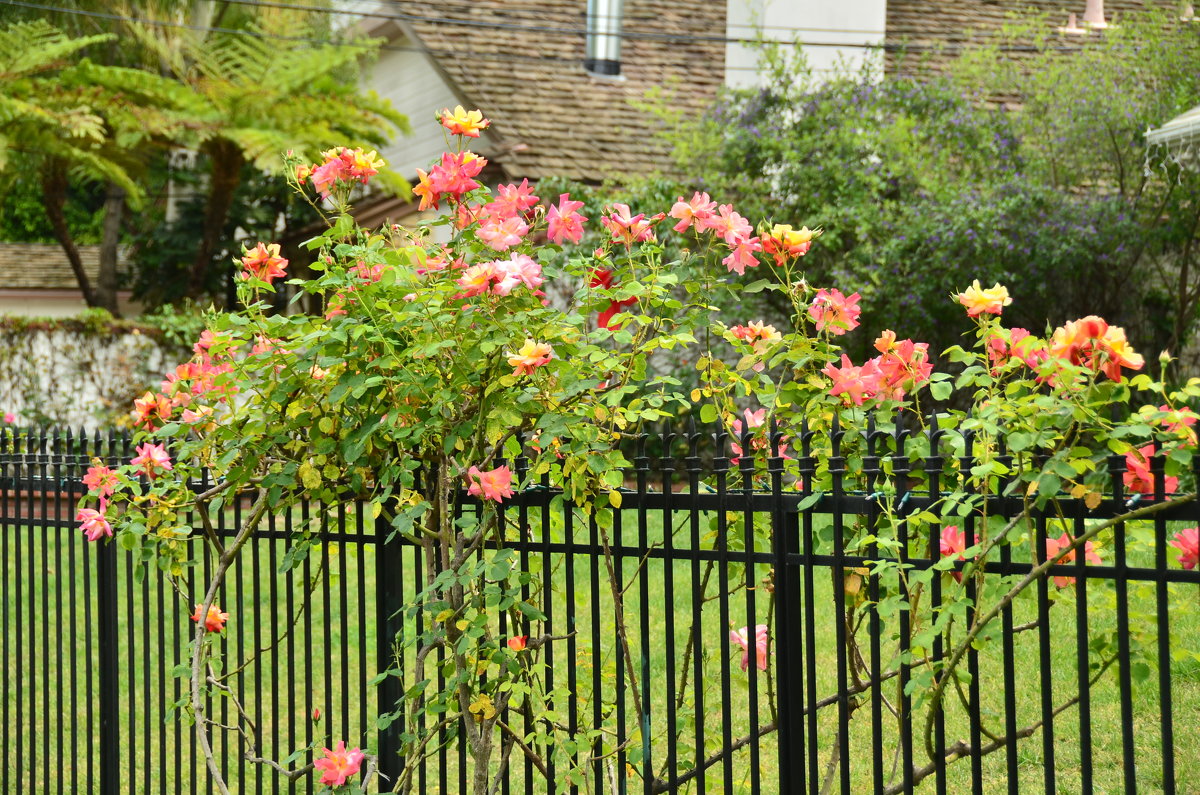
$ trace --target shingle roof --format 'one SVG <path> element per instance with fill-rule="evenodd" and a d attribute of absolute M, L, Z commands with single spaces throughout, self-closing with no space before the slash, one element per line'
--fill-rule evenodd
<path fill-rule="evenodd" d="M 935 72 L 944 70 L 963 45 L 985 41 L 1003 26 L 1013 22 L 1014 14 L 1027 19 L 1031 13 L 1046 13 L 1048 26 L 1054 29 L 1067 24 L 1068 14 L 1075 13 L 1079 25 L 1086 4 L 1081 0 L 954 0 L 888 0 L 886 25 L 887 63 L 889 73 L 908 73 L 927 68 Z M 1122 17 L 1153 7 L 1168 8 L 1178 5 L 1174 0 L 1106 0 L 1104 8 L 1107 21 L 1119 23 Z M 1080 46 L 1088 40 L 1081 37 L 1065 36 L 1061 44 L 1067 46 Z M 898 45 L 912 48 L 911 53 L 901 56 L 892 48 Z"/>
<path fill-rule="evenodd" d="M 78 284 L 63 249 L 57 245 L 16 243 L 0 243 L 0 289 L 67 289 L 78 290 Z M 93 282 L 99 277 L 99 246 L 78 246 L 85 272 Z"/>
<path fill-rule="evenodd" d="M 524 145 L 503 157 L 502 165 L 512 178 L 562 176 L 591 181 L 627 174 L 670 170 L 669 147 L 653 136 L 659 122 L 630 102 L 644 100 L 648 91 L 660 88 L 672 96 L 671 105 L 687 113 L 701 110 L 714 98 L 724 79 L 724 44 L 718 41 L 623 38 L 621 60 L 623 80 L 595 78 L 584 71 L 585 37 L 577 32 L 585 28 L 587 0 L 473 0 L 469 3 L 443 3 L 436 0 L 397 0 L 392 7 L 401 13 L 440 21 L 408 20 L 406 24 L 422 45 L 432 50 L 438 65 L 493 122 L 493 130 L 507 145 Z M 646 0 L 625 0 L 623 32 L 718 37 L 725 32 L 725 3 L 720 0 L 681 0 L 668 4 Z M 496 23 L 505 27 L 475 27 L 455 23 Z"/>

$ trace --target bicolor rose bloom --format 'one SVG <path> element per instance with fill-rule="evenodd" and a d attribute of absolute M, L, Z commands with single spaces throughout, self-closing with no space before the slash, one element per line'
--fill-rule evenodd
<path fill-rule="evenodd" d="M 1167 543 L 1180 551 L 1179 563 L 1185 569 L 1195 569 L 1200 561 L 1200 528 L 1193 527 L 1184 529 L 1176 533 L 1173 539 Z"/>
<path fill-rule="evenodd" d="M 247 277 L 270 283 L 275 279 L 285 276 L 288 260 L 280 256 L 280 244 L 264 244 L 260 241 L 254 248 L 247 251 L 241 259 L 244 268 L 243 275 Z"/>
<path fill-rule="evenodd" d="M 966 308 L 969 316 L 976 317 L 983 313 L 1000 315 L 1004 307 L 1010 305 L 1012 300 L 1006 287 L 997 283 L 992 288 L 983 289 L 978 279 L 974 279 L 970 287 L 955 296 L 958 302 Z"/>
<path fill-rule="evenodd" d="M 308 171 L 307 175 L 322 198 L 328 198 L 338 183 L 345 182 L 359 182 L 364 184 L 382 168 L 386 165 L 374 151 L 364 152 L 361 148 L 351 149 L 344 147 L 339 147 L 322 152 L 324 162 Z"/>
<path fill-rule="evenodd" d="M 882 373 L 874 359 L 861 366 L 854 366 L 846 354 L 842 354 L 841 367 L 837 367 L 831 362 L 821 372 L 834 381 L 830 392 L 832 396 L 844 395 L 843 400 L 860 407 L 865 400 L 874 397 L 881 387 Z"/>
<path fill-rule="evenodd" d="M 228 613 L 222 612 L 215 603 L 209 606 L 204 622 L 204 629 L 208 632 L 222 632 L 229 617 Z M 194 622 L 200 623 L 202 604 L 196 604 L 194 613 L 189 618 Z"/>
<path fill-rule="evenodd" d="M 498 503 L 513 495 L 511 470 L 506 464 L 486 472 L 482 472 L 475 466 L 470 467 L 467 474 L 468 484 L 468 495 L 494 501 Z"/>
<path fill-rule="evenodd" d="M 440 162 L 432 167 L 428 176 L 432 191 L 437 194 L 448 194 L 457 199 L 463 194 L 480 187 L 480 183 L 475 180 L 488 161 L 484 158 L 468 151 L 457 153 L 443 153 Z"/>
<path fill-rule="evenodd" d="M 540 342 L 527 338 L 524 344 L 515 354 L 508 353 L 508 364 L 514 367 L 514 375 L 529 375 L 537 368 L 549 362 L 553 357 L 553 349 L 548 343 Z"/>
<path fill-rule="evenodd" d="M 459 135 L 475 138 L 480 137 L 480 131 L 490 126 L 490 120 L 484 118 L 481 111 L 477 110 L 466 111 L 462 105 L 457 105 L 453 111 L 444 108 L 439 115 L 439 121 L 448 131 L 452 135 Z"/>
<path fill-rule="evenodd" d="M 861 310 L 858 304 L 861 296 L 857 292 L 845 297 L 838 289 L 827 290 L 822 288 L 818 291 L 807 312 L 814 322 L 818 332 L 827 331 L 834 335 L 842 335 L 858 327 Z"/>
<path fill-rule="evenodd" d="M 455 282 L 464 289 L 460 295 L 462 297 L 471 297 L 487 293 L 492 283 L 492 276 L 493 270 L 489 264 L 474 265 L 466 269 Z"/>
<path fill-rule="evenodd" d="M 91 466 L 81 481 L 88 487 L 90 493 L 96 494 L 101 497 L 107 497 L 112 495 L 118 482 L 118 475 L 105 465 Z"/>
<path fill-rule="evenodd" d="M 169 420 L 172 413 L 172 405 L 170 399 L 163 395 L 147 391 L 141 398 L 135 399 L 133 414 L 135 427 L 143 425 L 149 430 L 154 430 L 156 423 L 165 422 Z"/>
<path fill-rule="evenodd" d="M 744 627 L 739 630 L 730 630 L 730 639 L 732 643 L 740 647 L 743 651 L 741 663 L 741 670 L 746 671 L 749 666 L 751 644 L 755 651 L 756 665 L 759 670 L 766 671 L 768 664 L 769 627 L 763 623 L 755 626 L 755 634 L 752 642 L 749 636 L 748 627 Z"/>
<path fill-rule="evenodd" d="M 1065 532 L 1058 539 L 1046 538 L 1046 561 L 1053 561 L 1065 549 L 1073 543 L 1073 538 Z M 1086 541 L 1084 547 L 1086 564 L 1098 565 L 1103 561 L 1095 550 L 1092 541 Z M 1054 583 L 1056 587 L 1061 588 L 1074 584 L 1076 578 L 1065 576 L 1054 576 Z M 1076 560 L 1077 549 L 1073 549 L 1056 562 L 1060 565 L 1071 563 Z"/>
<path fill-rule="evenodd" d="M 104 537 L 113 537 L 113 530 L 103 513 L 103 499 L 101 510 L 83 508 L 78 511 L 76 521 L 80 522 L 80 530 L 84 532 L 89 542 L 94 542 Z"/>
<path fill-rule="evenodd" d="M 522 635 L 509 637 L 506 642 L 508 648 L 513 651 L 519 651 L 527 649 L 528 636 Z"/>
<path fill-rule="evenodd" d="M 551 205 L 546 212 L 546 217 L 548 225 L 547 232 L 549 239 L 559 245 L 568 240 L 573 243 L 578 244 L 582 239 L 584 231 L 583 225 L 588 219 L 577 211 L 583 208 L 584 202 L 571 200 L 568 193 L 560 194 L 558 205 Z"/>
<path fill-rule="evenodd" d="M 1144 358 L 1132 350 L 1122 328 L 1109 325 L 1104 319 L 1097 316 L 1088 316 L 1079 320 L 1068 322 L 1054 331 L 1050 343 L 1050 357 L 1068 361 L 1074 365 L 1087 367 L 1094 372 L 1102 372 L 1112 380 L 1118 382 L 1122 380 L 1121 367 L 1137 370 L 1144 366 Z"/>
<path fill-rule="evenodd" d="M 782 339 L 781 333 L 772 325 L 764 325 L 762 321 L 753 321 L 748 325 L 738 325 L 730 328 L 731 333 L 738 339 L 750 344 L 756 353 L 762 354 L 774 344 Z"/>
<path fill-rule="evenodd" d="M 718 204 L 711 199 L 708 193 L 695 192 L 690 201 L 684 201 L 683 196 L 679 197 L 668 213 L 670 217 L 679 219 L 672 229 L 677 232 L 684 232 L 694 224 L 698 226 L 714 216 Z"/>
<path fill-rule="evenodd" d="M 171 459 L 161 444 L 144 443 L 136 448 L 138 456 L 131 460 L 131 465 L 137 468 L 139 472 L 151 478 L 155 477 L 162 472 L 173 470 Z"/>
<path fill-rule="evenodd" d="M 886 330 L 875 342 L 876 349 L 881 351 L 881 355 L 870 361 L 877 365 L 881 374 L 878 396 L 885 399 L 902 400 L 907 392 L 919 387 L 928 381 L 932 373 L 932 364 L 929 360 L 928 343 L 915 343 L 911 340 L 896 341 L 894 331 Z"/>
<path fill-rule="evenodd" d="M 320 783 L 332 786 L 342 786 L 359 773 L 364 756 L 360 748 L 347 749 L 344 741 L 339 741 L 334 749 L 322 748 L 324 756 L 314 760 L 313 765 L 315 769 L 321 771 Z"/>
<path fill-rule="evenodd" d="M 412 194 L 420 199 L 418 211 L 423 212 L 430 209 L 439 209 L 440 194 L 436 189 L 429 174 L 418 168 L 416 172 L 418 177 L 418 183 L 412 189 Z"/>
<path fill-rule="evenodd" d="M 1150 460 L 1154 455 L 1156 451 L 1154 444 L 1144 446 L 1133 452 L 1127 453 L 1125 459 L 1126 471 L 1123 475 L 1123 482 L 1127 491 L 1148 495 L 1154 495 L 1154 479 L 1150 467 Z M 1164 494 L 1169 495 L 1176 492 L 1178 485 L 1178 478 L 1164 475 Z"/>
<path fill-rule="evenodd" d="M 807 253 L 811 246 L 813 238 L 821 234 L 820 230 L 811 230 L 806 227 L 796 230 L 790 225 L 776 224 L 771 229 L 769 233 L 762 236 L 763 250 L 773 256 L 778 266 L 782 267 L 788 258 L 797 258 Z"/>
<path fill-rule="evenodd" d="M 1010 329 L 997 328 L 997 333 L 990 335 L 987 341 L 987 350 L 994 372 L 1011 361 L 1018 360 L 1031 369 L 1037 370 L 1041 364 L 1049 358 L 1049 353 L 1043 341 L 1033 336 L 1025 328 L 1015 327 Z"/>

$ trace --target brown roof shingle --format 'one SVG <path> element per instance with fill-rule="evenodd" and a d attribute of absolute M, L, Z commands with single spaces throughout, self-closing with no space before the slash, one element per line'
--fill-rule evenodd
<path fill-rule="evenodd" d="M 57 245 L 17 243 L 0 243 L 0 289 L 65 289 L 78 290 L 78 284 L 63 249 Z M 83 245 L 78 247 L 85 271 L 94 284 L 99 275 L 99 245 Z"/>
<path fill-rule="evenodd" d="M 1047 24 L 1052 30 L 1067 24 L 1068 14 L 1074 13 L 1080 26 L 1086 3 L 1081 0 L 956 0 L 952 3 L 941 0 L 888 0 L 886 21 L 887 71 L 891 74 L 910 74 L 928 69 L 934 72 L 943 71 L 964 45 L 982 43 L 1017 16 L 1028 19 L 1032 15 L 1043 13 L 1047 15 Z M 1148 8 L 1172 8 L 1178 5 L 1174 0 L 1106 0 L 1104 7 L 1107 22 L 1111 22 Z M 1061 45 L 1069 47 L 1083 46 L 1088 38 L 1064 35 Z M 895 47 L 910 48 L 910 52 L 899 54 Z"/>
<path fill-rule="evenodd" d="M 583 70 L 587 0 L 474 0 L 470 4 L 442 3 L 435 0 L 398 0 L 392 7 L 410 17 L 406 25 L 433 54 L 439 66 L 493 122 L 493 131 L 509 146 L 524 145 L 503 157 L 502 165 L 511 178 L 565 176 L 588 181 L 671 168 L 668 146 L 656 137 L 657 120 L 631 103 L 644 100 L 649 90 L 662 88 L 674 106 L 686 113 L 698 112 L 714 99 L 724 79 L 724 43 L 687 37 L 722 37 L 725 31 L 725 2 L 683 0 L 670 4 L 636 0 L 625 1 L 623 33 L 677 36 L 684 39 L 624 37 L 621 52 L 622 79 L 595 78 Z M 477 27 L 480 22 L 501 27 Z"/>

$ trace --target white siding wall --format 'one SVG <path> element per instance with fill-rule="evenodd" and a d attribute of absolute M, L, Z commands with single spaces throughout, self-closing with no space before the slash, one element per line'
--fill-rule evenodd
<path fill-rule="evenodd" d="M 731 39 L 755 38 L 755 26 L 761 26 L 765 38 L 790 43 L 797 39 L 804 42 L 834 44 L 880 44 L 884 41 L 886 18 L 886 0 L 728 0 L 726 36 Z M 857 46 L 810 46 L 803 47 L 803 51 L 810 65 L 818 75 L 829 72 L 841 61 L 859 67 L 869 51 Z M 731 43 L 726 46 L 726 84 L 730 86 L 750 86 L 757 82 L 756 66 L 757 56 L 753 48 L 742 44 Z"/>
<path fill-rule="evenodd" d="M 383 50 L 371 73 L 365 76 L 366 84 L 381 96 L 390 99 L 395 108 L 408 117 L 412 130 L 412 135 L 399 136 L 380 153 L 393 169 L 411 180 L 417 167 L 427 171 L 431 162 L 440 156 L 446 146 L 443 130 L 434 115 L 445 106 L 452 108 L 460 102 L 440 74 L 429 62 L 427 56 L 416 50 Z M 390 46 L 404 46 L 412 44 L 402 37 L 390 42 Z"/>

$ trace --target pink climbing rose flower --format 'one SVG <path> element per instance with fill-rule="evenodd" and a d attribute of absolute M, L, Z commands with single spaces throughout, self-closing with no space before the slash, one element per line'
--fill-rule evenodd
<path fill-rule="evenodd" d="M 90 493 L 98 494 L 102 498 L 112 496 L 118 481 L 117 475 L 108 467 L 104 465 L 90 467 L 82 480 L 84 485 L 88 487 Z"/>
<path fill-rule="evenodd" d="M 874 397 L 881 386 L 883 375 L 877 362 L 872 359 L 861 366 L 854 366 L 846 354 L 842 354 L 841 368 L 830 363 L 821 372 L 833 380 L 830 396 L 844 395 L 844 400 L 857 406 L 861 406 L 865 400 Z"/>
<path fill-rule="evenodd" d="M 740 241 L 750 237 L 753 229 L 749 221 L 734 210 L 731 205 L 720 205 L 716 214 L 710 214 L 702 220 L 698 219 L 697 224 L 700 228 L 713 231 L 724 240 L 726 244 L 732 247 Z"/>
<path fill-rule="evenodd" d="M 4 423 L 9 424 L 15 424 L 17 419 L 15 413 L 11 412 L 4 412 L 3 419 Z"/>
<path fill-rule="evenodd" d="M 610 231 L 613 242 L 623 243 L 627 247 L 631 247 L 636 242 L 643 242 L 654 241 L 655 237 L 651 223 L 646 217 L 644 213 L 632 215 L 628 205 L 620 203 L 614 203 L 611 208 L 611 215 L 601 216 L 601 224 Z"/>
<path fill-rule="evenodd" d="M 489 214 L 504 217 L 523 214 L 532 209 L 539 201 L 527 179 L 523 179 L 520 185 L 511 184 L 498 186 L 495 197 L 485 208 Z"/>
<path fill-rule="evenodd" d="M 755 651 L 757 669 L 766 671 L 768 664 L 769 627 L 764 624 L 760 624 L 755 627 L 755 634 L 752 642 L 749 636 L 748 627 L 744 627 L 739 630 L 730 632 L 730 641 L 743 649 L 741 664 L 742 671 L 746 671 L 749 667 L 750 653 L 750 648 L 752 644 Z"/>
<path fill-rule="evenodd" d="M 858 327 L 861 310 L 858 304 L 861 295 L 857 292 L 849 296 L 844 296 L 839 289 L 819 289 L 808 313 L 815 323 L 817 332 L 829 331 L 832 335 L 842 335 Z"/>
<path fill-rule="evenodd" d="M 520 243 L 529 230 L 528 224 L 519 216 L 515 215 L 503 218 L 492 217 L 482 224 L 477 233 L 478 238 L 495 251 L 505 251 Z"/>
<path fill-rule="evenodd" d="M 584 207 L 584 202 L 571 200 L 568 193 L 560 194 L 558 205 L 549 206 L 546 215 L 548 226 L 547 233 L 550 240 L 560 245 L 567 241 L 577 244 L 581 241 L 584 233 L 583 224 L 588 219 L 577 211 Z"/>
<path fill-rule="evenodd" d="M 713 217 L 718 204 L 710 198 L 708 193 L 695 192 L 690 201 L 685 201 L 680 196 L 667 215 L 680 220 L 672 229 L 677 232 L 684 232 L 694 224 L 699 226 L 709 219 Z"/>
<path fill-rule="evenodd" d="M 512 479 L 511 471 L 506 464 L 486 472 L 482 472 L 475 466 L 470 467 L 468 471 L 468 495 L 494 501 L 498 503 L 513 495 L 511 484 Z"/>
<path fill-rule="evenodd" d="M 320 783 L 335 786 L 340 786 L 359 773 L 364 756 L 360 748 L 346 749 L 345 741 L 339 741 L 334 749 L 323 748 L 324 757 L 314 760 L 314 768 L 321 771 Z"/>
<path fill-rule="evenodd" d="M 949 525 L 942 530 L 939 542 L 939 552 L 941 557 L 953 557 L 957 560 L 966 560 L 965 553 L 967 546 L 965 533 L 955 525 Z M 957 582 L 962 583 L 962 571 L 952 571 L 951 574 Z M 973 543 L 978 543 L 977 536 Z"/>
<path fill-rule="evenodd" d="M 1184 569 L 1195 569 L 1200 561 L 1200 528 L 1194 527 L 1184 529 L 1176 533 L 1173 539 L 1167 543 L 1180 551 L 1179 562 Z"/>
<path fill-rule="evenodd" d="M 153 444 L 148 442 L 135 448 L 139 455 L 130 461 L 131 465 L 137 468 L 142 473 L 152 478 L 163 472 L 172 470 L 173 466 L 169 456 L 161 444 Z"/>
<path fill-rule="evenodd" d="M 85 508 L 78 511 L 76 520 L 80 522 L 80 528 L 85 534 L 89 542 L 94 542 L 103 537 L 113 537 L 112 527 L 103 514 L 103 500 L 101 511 Z"/>
<path fill-rule="evenodd" d="M 739 275 L 743 275 L 747 267 L 758 267 L 759 263 L 756 253 L 761 252 L 763 248 L 760 238 L 756 237 L 737 238 L 731 246 L 731 253 L 721 261 L 730 272 L 734 272 Z"/>

